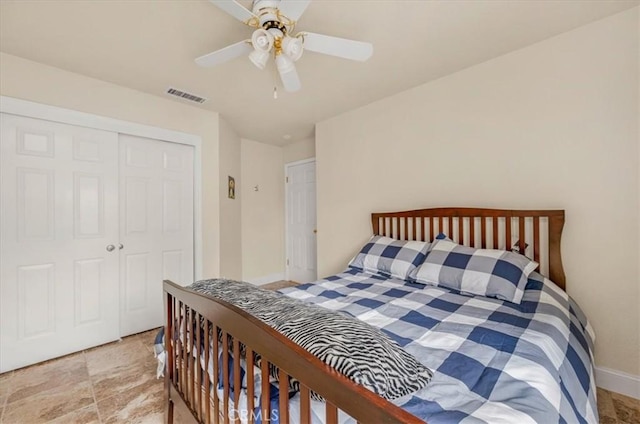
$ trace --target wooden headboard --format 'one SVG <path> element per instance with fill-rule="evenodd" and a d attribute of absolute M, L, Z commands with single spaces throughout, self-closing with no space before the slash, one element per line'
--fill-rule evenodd
<path fill-rule="evenodd" d="M 561 237 L 564 224 L 564 210 L 514 210 L 450 207 L 452 208 L 435 208 L 398 212 L 372 213 L 373 234 L 390 237 L 401 240 L 431 241 L 440 233 L 444 233 L 457 243 L 478 248 L 489 248 L 520 251 L 540 264 L 538 271 L 565 290 L 565 274 L 563 268 L 561 254 Z"/>

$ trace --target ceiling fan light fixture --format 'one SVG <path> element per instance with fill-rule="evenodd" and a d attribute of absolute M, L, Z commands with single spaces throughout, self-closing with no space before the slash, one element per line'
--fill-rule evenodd
<path fill-rule="evenodd" d="M 303 44 L 301 38 L 295 37 L 285 36 L 282 41 L 282 52 L 287 56 L 294 62 L 300 59 L 304 51 Z"/>
<path fill-rule="evenodd" d="M 292 59 L 287 56 L 283 54 L 276 55 L 276 66 L 281 78 L 284 87 L 287 92 L 295 92 L 301 89 L 301 83 L 297 73 L 297 71 Z"/>
<path fill-rule="evenodd" d="M 270 57 L 269 51 L 258 50 L 256 49 L 249 54 L 249 59 L 257 68 L 261 70 L 265 69 L 267 62 Z"/>
<path fill-rule="evenodd" d="M 292 69 L 295 70 L 295 66 L 292 59 L 285 55 L 281 54 L 280 54 L 276 56 L 276 65 L 279 73 L 281 74 L 291 72 Z"/>
<path fill-rule="evenodd" d="M 252 35 L 251 42 L 255 50 L 266 52 L 270 51 L 274 44 L 274 39 L 273 35 L 264 29 L 260 28 L 255 30 Z"/>

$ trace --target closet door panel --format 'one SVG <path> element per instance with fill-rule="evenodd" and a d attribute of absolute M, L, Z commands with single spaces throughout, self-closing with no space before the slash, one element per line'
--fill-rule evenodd
<path fill-rule="evenodd" d="M 0 348 L 0 372 L 6 371 L 115 340 L 119 337 L 118 293 L 119 263 L 117 252 L 107 252 L 105 247 L 118 241 L 118 145 L 117 134 L 6 114 L 0 115 L 0 205 L 2 212 L 0 220 Z"/>
<path fill-rule="evenodd" d="M 123 336 L 163 326 L 163 316 L 162 279 L 169 279 L 184 284 L 190 284 L 193 280 L 193 147 L 126 135 L 120 135 L 120 219 L 124 224 L 121 228 L 120 240 L 123 246 L 121 253 L 121 332 Z"/>

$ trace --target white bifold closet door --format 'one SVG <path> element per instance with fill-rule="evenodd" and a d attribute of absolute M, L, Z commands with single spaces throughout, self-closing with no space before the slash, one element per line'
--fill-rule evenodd
<path fill-rule="evenodd" d="M 193 175 L 194 147 L 5 114 L 1 114 L 0 173 L 0 373 L 119 339 L 119 337 L 162 326 L 164 313 L 162 279 L 170 279 L 185 285 L 194 279 L 193 219 Z"/>
<path fill-rule="evenodd" d="M 104 247 L 118 241 L 118 203 L 118 135 L 114 133 L 3 114 L 0 118 L 1 133 L 0 178 L 1 190 L 0 261 L 0 372 L 13 369 L 119 339 L 119 300 L 118 296 L 119 266 L 118 250 L 108 252 Z"/>
<path fill-rule="evenodd" d="M 143 331 L 163 325 L 164 312 L 161 280 L 168 279 L 181 284 L 190 284 L 194 279 L 193 256 L 193 176 L 194 148 L 189 146 L 130 136 L 120 135 L 120 242 L 123 247 L 121 251 L 120 279 L 121 295 L 121 332 L 123 336 Z"/>

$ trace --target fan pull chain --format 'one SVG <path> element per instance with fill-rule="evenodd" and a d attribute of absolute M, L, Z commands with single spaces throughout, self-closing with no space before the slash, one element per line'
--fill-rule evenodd
<path fill-rule="evenodd" d="M 278 97 L 277 86 L 274 86 L 273 97 L 274 99 L 278 99 Z"/>

